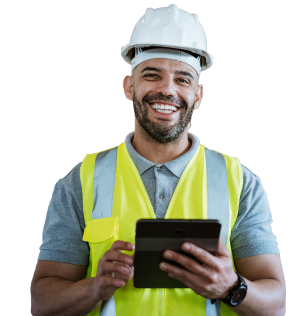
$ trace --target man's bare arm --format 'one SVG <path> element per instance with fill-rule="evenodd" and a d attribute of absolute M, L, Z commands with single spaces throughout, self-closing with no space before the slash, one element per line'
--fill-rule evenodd
<path fill-rule="evenodd" d="M 286 311 L 286 298 L 285 281 L 280 256 L 276 254 L 264 254 L 262 255 L 253 256 L 235 260 L 235 265 L 238 273 L 243 276 L 248 286 L 247 295 L 242 303 L 235 307 L 229 307 L 236 315 L 241 316 L 251 315 L 264 316 L 284 316 Z"/>
<path fill-rule="evenodd" d="M 242 303 L 235 307 L 229 307 L 236 315 L 241 316 L 247 316 L 251 315 L 262 316 L 284 316 L 286 312 L 285 307 L 283 300 L 285 300 L 281 296 L 283 293 L 281 285 L 275 280 L 269 279 L 255 280 L 257 281 L 252 282 L 246 279 L 244 280 L 248 286 L 248 290 L 247 295 Z"/>
<path fill-rule="evenodd" d="M 53 316 L 61 315 L 79 316 L 88 315 L 92 310 L 98 306 L 101 302 L 94 298 L 89 291 L 93 283 L 93 278 L 90 278 L 76 282 L 69 281 L 61 278 L 47 277 L 49 278 L 43 278 L 38 281 L 35 287 L 36 295 L 32 299 L 31 312 L 33 316 L 44 316 L 55 315 Z M 33 302 L 39 294 L 38 305 L 35 305 Z"/>
<path fill-rule="evenodd" d="M 44 315 L 73 315 L 79 316 L 86 315 L 96 307 L 97 307 L 100 302 L 96 299 L 95 299 L 90 290 L 93 286 L 94 277 L 82 280 L 85 276 L 87 266 L 83 266 L 56 262 L 39 260 L 37 265 L 31 286 L 31 312 L 33 316 Z"/>

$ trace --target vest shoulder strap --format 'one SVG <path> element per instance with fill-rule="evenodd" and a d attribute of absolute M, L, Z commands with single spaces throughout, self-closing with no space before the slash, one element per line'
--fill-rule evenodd
<path fill-rule="evenodd" d="M 235 224 L 237 218 L 240 198 L 243 186 L 243 176 L 241 164 L 239 158 L 225 154 L 213 149 L 211 150 L 208 148 L 207 152 L 214 153 L 211 155 L 218 158 L 218 163 L 220 158 L 223 164 L 222 158 L 224 157 L 226 168 L 227 179 L 229 196 L 229 204 L 231 211 L 229 221 L 230 227 L 232 231 Z M 207 153 L 206 156 L 207 158 Z"/>
<path fill-rule="evenodd" d="M 117 151 L 117 147 L 115 147 L 110 149 L 95 153 L 86 155 L 81 165 L 80 170 L 80 178 L 82 190 L 83 206 L 83 212 L 84 216 L 85 224 L 93 219 L 92 214 L 94 203 L 94 181 L 96 165 L 98 161 L 106 162 L 107 159 L 101 159 L 109 153 L 113 151 Z M 115 180 L 114 179 L 114 175 L 115 174 L 111 173 L 111 179 Z M 102 164 L 98 170 L 104 170 Z M 106 176 L 103 178 L 108 179 L 108 177 Z"/>

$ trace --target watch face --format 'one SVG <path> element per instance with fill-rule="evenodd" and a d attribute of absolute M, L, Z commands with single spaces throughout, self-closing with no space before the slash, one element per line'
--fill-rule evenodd
<path fill-rule="evenodd" d="M 246 288 L 239 288 L 241 289 L 237 289 L 239 290 L 233 294 L 231 301 L 232 304 L 236 305 L 240 303 L 245 298 L 246 294 Z"/>

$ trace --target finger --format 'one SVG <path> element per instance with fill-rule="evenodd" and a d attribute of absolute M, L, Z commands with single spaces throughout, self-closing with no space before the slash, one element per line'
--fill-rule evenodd
<path fill-rule="evenodd" d="M 189 288 L 193 289 L 195 291 L 196 286 L 201 283 L 200 282 L 201 274 L 197 275 L 191 272 L 172 265 L 173 264 L 167 264 L 163 261 L 159 266 L 161 270 L 167 273 L 168 273 L 169 277 L 179 280 L 183 283 Z M 166 266 L 164 269 L 162 266 L 163 262 Z"/>
<path fill-rule="evenodd" d="M 163 271 L 167 272 L 169 276 L 173 278 L 182 280 L 188 277 L 187 273 L 188 273 L 187 271 L 183 269 L 172 265 L 168 263 L 162 262 L 159 264 L 159 268 Z"/>
<path fill-rule="evenodd" d="M 115 278 L 124 277 L 130 273 L 131 271 L 131 267 L 128 265 L 115 261 L 111 262 L 108 262 L 107 265 L 107 269 L 108 269 L 114 272 L 111 273 L 112 278 Z M 126 271 L 125 269 L 126 267 Z"/>
<path fill-rule="evenodd" d="M 199 260 L 206 265 L 210 267 L 216 267 L 218 263 L 218 259 L 207 251 L 191 243 L 185 243 L 182 245 L 182 249 L 188 253 L 189 253 L 195 257 Z"/>
<path fill-rule="evenodd" d="M 133 265 L 134 259 L 132 256 L 125 254 L 116 250 L 114 250 L 110 249 L 104 254 L 101 260 L 106 261 L 110 261 L 131 266 Z"/>
<path fill-rule="evenodd" d="M 122 240 L 118 240 L 116 241 L 112 244 L 111 249 L 116 250 L 122 251 L 121 250 L 131 251 L 135 249 L 135 245 L 129 242 L 121 241 Z"/>
<path fill-rule="evenodd" d="M 113 287 L 119 288 L 125 285 L 127 281 L 116 278 L 114 278 L 107 276 L 102 276 L 104 277 L 100 277 L 98 281 L 102 287 L 114 286 Z"/>
<path fill-rule="evenodd" d="M 204 267 L 195 260 L 187 257 L 187 256 L 174 252 L 168 250 L 162 255 L 166 258 L 172 261 L 175 261 L 181 264 L 185 269 L 180 268 L 175 266 L 170 263 L 171 264 L 165 264 L 167 263 L 163 262 L 158 266 L 163 270 L 163 264 L 167 266 L 167 268 L 165 271 L 169 271 L 168 269 L 174 269 L 174 274 L 176 275 L 180 275 L 182 278 L 184 274 L 185 276 L 185 272 L 188 271 L 192 273 L 197 275 L 201 274 L 205 275 L 207 273 L 203 271 Z M 171 256 L 168 255 L 171 254 Z"/>

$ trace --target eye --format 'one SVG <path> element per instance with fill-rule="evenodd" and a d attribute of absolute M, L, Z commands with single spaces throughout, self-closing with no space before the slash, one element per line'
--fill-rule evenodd
<path fill-rule="evenodd" d="M 156 76 L 158 75 L 150 74 L 146 74 L 148 75 L 144 75 L 144 77 L 155 76 Z M 186 83 L 190 83 L 186 80 L 182 79 L 177 79 L 180 80 L 181 80 L 185 82 Z M 154 77 L 152 77 L 152 78 L 153 78 Z"/>
<path fill-rule="evenodd" d="M 189 83 L 189 81 L 184 79 L 178 79 L 179 81 L 185 83 Z"/>
<path fill-rule="evenodd" d="M 144 77 L 152 77 L 150 78 L 159 77 L 157 75 L 153 74 L 145 74 Z"/>

